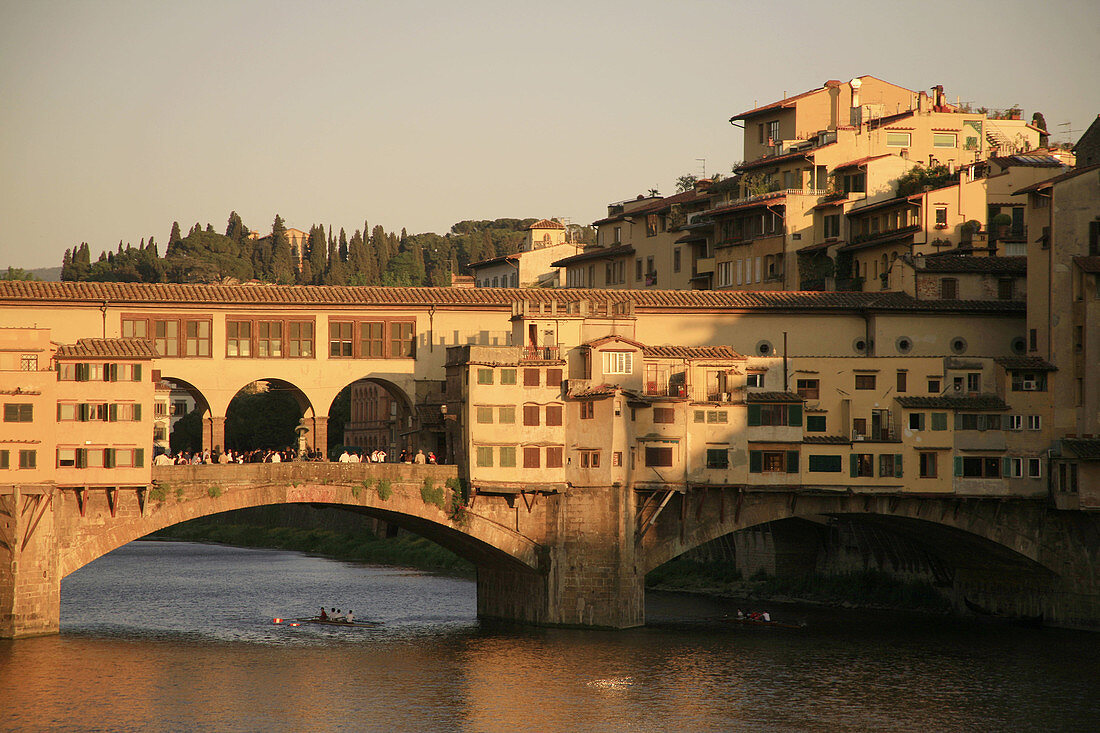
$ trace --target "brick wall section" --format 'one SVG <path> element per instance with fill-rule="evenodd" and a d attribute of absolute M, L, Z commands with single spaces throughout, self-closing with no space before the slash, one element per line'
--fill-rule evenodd
<path fill-rule="evenodd" d="M 54 633 L 58 630 L 60 602 L 57 543 L 53 506 L 55 495 L 52 489 L 37 488 L 27 492 L 14 488 L 11 493 L 0 496 L 0 585 L 0 638 L 16 638 Z"/>

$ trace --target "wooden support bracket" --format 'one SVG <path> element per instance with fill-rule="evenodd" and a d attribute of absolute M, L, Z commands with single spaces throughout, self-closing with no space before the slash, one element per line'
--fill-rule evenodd
<path fill-rule="evenodd" d="M 79 514 L 82 518 L 86 516 L 86 506 L 87 500 L 86 489 L 81 487 L 74 488 L 74 496 L 77 500 Z"/>
<path fill-rule="evenodd" d="M 20 551 L 24 550 L 31 539 L 38 525 L 45 514 L 51 507 L 53 498 L 52 494 L 44 495 L 38 494 L 33 496 L 33 518 L 31 523 L 26 532 L 21 544 Z M 31 496 L 27 496 L 28 503 L 24 505 L 25 510 L 30 504 Z"/>
<path fill-rule="evenodd" d="M 110 513 L 113 519 L 117 516 L 118 492 L 117 487 L 107 487 L 105 490 L 106 497 Z"/>
<path fill-rule="evenodd" d="M 702 519 L 702 516 L 710 488 L 705 485 L 700 493 L 695 515 L 695 519 L 696 523 L 700 523 Z"/>
<path fill-rule="evenodd" d="M 737 493 L 737 497 L 735 505 L 734 524 L 738 523 L 740 518 L 744 496 L 744 492 L 743 488 L 738 488 Z"/>
<path fill-rule="evenodd" d="M 537 503 L 538 497 L 539 496 L 538 491 L 530 492 L 532 498 L 530 502 L 528 500 L 528 492 L 522 490 L 521 495 L 528 512 L 529 514 Z"/>
<path fill-rule="evenodd" d="M 145 517 L 145 511 L 147 488 L 145 487 L 138 487 L 136 490 L 136 496 L 138 503 L 140 516 Z"/>

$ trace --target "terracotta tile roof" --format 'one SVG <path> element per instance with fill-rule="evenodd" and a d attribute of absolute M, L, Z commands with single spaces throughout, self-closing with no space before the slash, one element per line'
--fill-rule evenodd
<path fill-rule="evenodd" d="M 747 392 L 745 396 L 746 402 L 751 403 L 800 403 L 804 401 L 802 397 L 796 393 L 790 392 L 771 391 L 767 392 Z"/>
<path fill-rule="evenodd" d="M 735 168 L 733 172 L 741 172 L 801 158 L 809 158 L 811 153 L 822 148 L 836 143 L 829 143 L 829 144 L 808 150 L 798 151 L 776 156 L 772 156 L 764 157 L 751 161 L 744 162 Z"/>
<path fill-rule="evenodd" d="M 565 226 L 559 222 L 546 219 L 542 219 L 532 224 L 527 227 L 528 230 L 541 229 L 565 229 Z"/>
<path fill-rule="evenodd" d="M 1027 256 L 991 257 L 976 257 L 965 255 L 933 255 L 914 258 L 914 269 L 937 273 L 973 273 L 1019 275 L 1025 275 L 1027 270 Z"/>
<path fill-rule="evenodd" d="M 153 359 L 159 357 L 151 341 L 140 339 L 106 339 L 89 338 L 80 340 L 74 345 L 61 345 L 56 352 L 56 358 L 60 359 L 81 358 L 115 358 L 138 359 Z"/>
<path fill-rule="evenodd" d="M 686 347 L 682 346 L 643 346 L 643 356 L 653 358 L 677 358 L 697 360 L 702 359 L 727 360 L 742 360 L 746 358 L 728 346 L 720 345 L 718 346 Z"/>
<path fill-rule="evenodd" d="M 613 385 L 604 384 L 575 391 L 570 390 L 568 397 L 572 399 L 598 399 L 616 394 L 620 388 Z"/>
<path fill-rule="evenodd" d="M 832 444 L 837 445 L 848 444 L 852 442 L 850 439 L 844 436 L 829 436 L 825 435 L 819 436 L 803 435 L 803 444 Z"/>
<path fill-rule="evenodd" d="M 956 396 L 941 395 L 943 396 L 899 396 L 895 398 L 901 407 L 912 408 L 939 408 L 955 410 L 1008 410 L 1009 406 L 1002 400 L 994 395 Z"/>
<path fill-rule="evenodd" d="M 921 195 L 909 196 L 894 197 L 862 206 L 854 207 L 848 212 L 850 216 L 855 216 L 867 212 L 876 211 L 893 206 L 908 205 L 914 205 Z"/>
<path fill-rule="evenodd" d="M 1008 370 L 1049 371 L 1057 371 L 1057 367 L 1043 359 L 1036 356 L 1009 356 L 995 358 L 994 361 Z"/>
<path fill-rule="evenodd" d="M 1100 273 L 1100 256 L 1076 256 L 1072 259 L 1075 265 L 1084 272 L 1091 273 Z"/>
<path fill-rule="evenodd" d="M 112 305 L 138 306 L 163 304 L 200 306 L 204 305 L 330 307 L 417 306 L 474 307 L 508 310 L 517 302 L 568 304 L 587 300 L 605 303 L 634 302 L 636 310 L 686 309 L 691 310 L 871 310 L 876 311 L 1024 313 L 1025 304 L 1018 301 L 923 301 L 901 292 L 885 292 L 650 290 L 468 288 L 239 285 L 156 284 L 66 282 L 0 281 L 0 304 L 45 302 L 100 306 L 105 300 Z"/>
<path fill-rule="evenodd" d="M 794 102 L 820 92 L 824 92 L 827 87 L 820 87 L 765 105 L 757 107 L 741 113 L 730 118 L 730 122 L 743 119 L 766 112 L 794 106 Z"/>
<path fill-rule="evenodd" d="M 597 226 L 632 217 L 665 211 L 677 204 L 683 204 L 708 199 L 707 189 L 691 189 L 691 190 L 666 197 L 659 197 L 637 207 L 624 212 L 595 221 L 592 225 Z"/>
<path fill-rule="evenodd" d="M 909 239 L 922 230 L 918 224 L 912 226 L 884 233 L 878 236 L 855 243 L 846 244 L 837 251 L 853 251 Z"/>
<path fill-rule="evenodd" d="M 700 241 L 705 241 L 708 239 L 708 235 L 704 233 L 696 234 L 692 233 L 688 233 L 675 240 L 674 243 L 679 244 Z"/>
<path fill-rule="evenodd" d="M 469 263 L 468 267 L 474 269 L 503 263 L 509 261 L 519 261 L 519 254 L 516 253 L 488 259 L 477 262 Z"/>
<path fill-rule="evenodd" d="M 635 340 L 619 335 L 608 335 L 586 342 L 582 345 L 590 347 L 597 347 L 612 342 L 620 342 L 625 343 L 640 349 L 648 348 L 643 344 Z"/>
<path fill-rule="evenodd" d="M 989 160 L 1003 167 L 1053 167 L 1057 168 L 1065 166 L 1057 157 L 1050 155 L 1022 154 L 999 157 L 994 157 Z"/>
<path fill-rule="evenodd" d="M 1089 461 L 1100 460 L 1100 439 L 1082 438 L 1062 438 L 1061 445 L 1063 450 L 1067 450 L 1073 454 L 1073 457 Z"/>
<path fill-rule="evenodd" d="M 443 406 L 436 404 L 420 404 L 416 406 L 416 412 L 420 422 L 424 425 L 438 425 L 443 423 L 444 417 L 441 408 Z"/>
<path fill-rule="evenodd" d="M 774 205 L 785 205 L 786 199 L 786 192 L 772 192 L 772 193 L 755 196 L 750 200 L 718 207 L 707 211 L 708 216 L 715 216 L 725 214 L 734 211 L 749 209 L 757 207 L 764 207 Z"/>
<path fill-rule="evenodd" d="M 579 254 L 557 260 L 551 263 L 551 267 L 562 267 L 591 260 L 610 259 L 621 256 L 633 255 L 635 251 L 632 245 L 626 244 L 621 244 L 611 247 L 603 247 L 591 249 Z"/>
<path fill-rule="evenodd" d="M 837 166 L 835 166 L 834 170 L 840 170 L 850 168 L 858 167 L 872 161 L 892 157 L 892 154 L 880 154 L 882 155 L 869 156 L 847 162 Z"/>

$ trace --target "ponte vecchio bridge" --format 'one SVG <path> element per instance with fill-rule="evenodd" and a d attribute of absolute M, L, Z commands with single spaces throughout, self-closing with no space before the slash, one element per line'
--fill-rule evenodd
<path fill-rule="evenodd" d="M 17 470 L 0 480 L 0 636 L 21 636 L 58 630 L 60 579 L 115 547 L 181 521 L 246 507 L 290 503 L 339 506 L 383 519 L 434 540 L 476 564 L 479 615 L 531 623 L 620 628 L 642 624 L 645 573 L 700 545 L 734 531 L 789 518 L 851 517 L 923 544 L 945 569 L 942 584 L 957 601 L 967 598 L 1010 614 L 1042 615 L 1053 623 L 1087 626 L 1100 624 L 1100 565 L 1095 514 L 1059 510 L 1046 494 L 972 491 L 922 491 L 909 480 L 882 485 L 860 480 L 827 489 L 798 482 L 678 483 L 664 487 L 625 481 L 488 488 L 469 480 L 471 467 L 296 463 L 277 465 L 155 467 L 147 482 L 21 483 Z M 728 345 L 782 368 L 785 385 L 788 358 L 808 364 L 822 354 L 868 368 L 890 348 L 912 357 L 946 358 L 961 344 L 982 358 L 1009 357 L 1023 331 L 1023 306 L 1008 302 L 922 302 L 898 293 L 699 292 L 159 285 L 68 283 L 0 283 L 0 313 L 6 326 L 48 327 L 58 344 L 90 337 L 148 339 L 157 348 L 156 374 L 191 389 L 204 413 L 206 446 L 224 445 L 224 421 L 231 398 L 246 384 L 265 380 L 295 391 L 316 447 L 326 447 L 328 408 L 342 388 L 370 378 L 406 401 L 417 432 L 417 406 L 442 403 L 446 346 L 525 346 L 541 354 L 578 345 L 561 341 L 563 321 L 578 321 L 581 341 L 616 334 L 645 344 Z M 378 491 L 384 479 L 394 491 Z"/>

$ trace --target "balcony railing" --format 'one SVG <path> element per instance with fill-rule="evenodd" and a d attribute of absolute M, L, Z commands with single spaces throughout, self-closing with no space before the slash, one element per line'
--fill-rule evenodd
<path fill-rule="evenodd" d="M 658 382 L 648 381 L 644 384 L 643 393 L 647 396 L 685 397 L 687 394 L 687 388 L 683 383 L 670 384 Z"/>
<path fill-rule="evenodd" d="M 558 346 L 528 346 L 523 347 L 521 358 L 524 361 L 535 361 L 556 360 L 560 359 L 560 352 Z"/>

